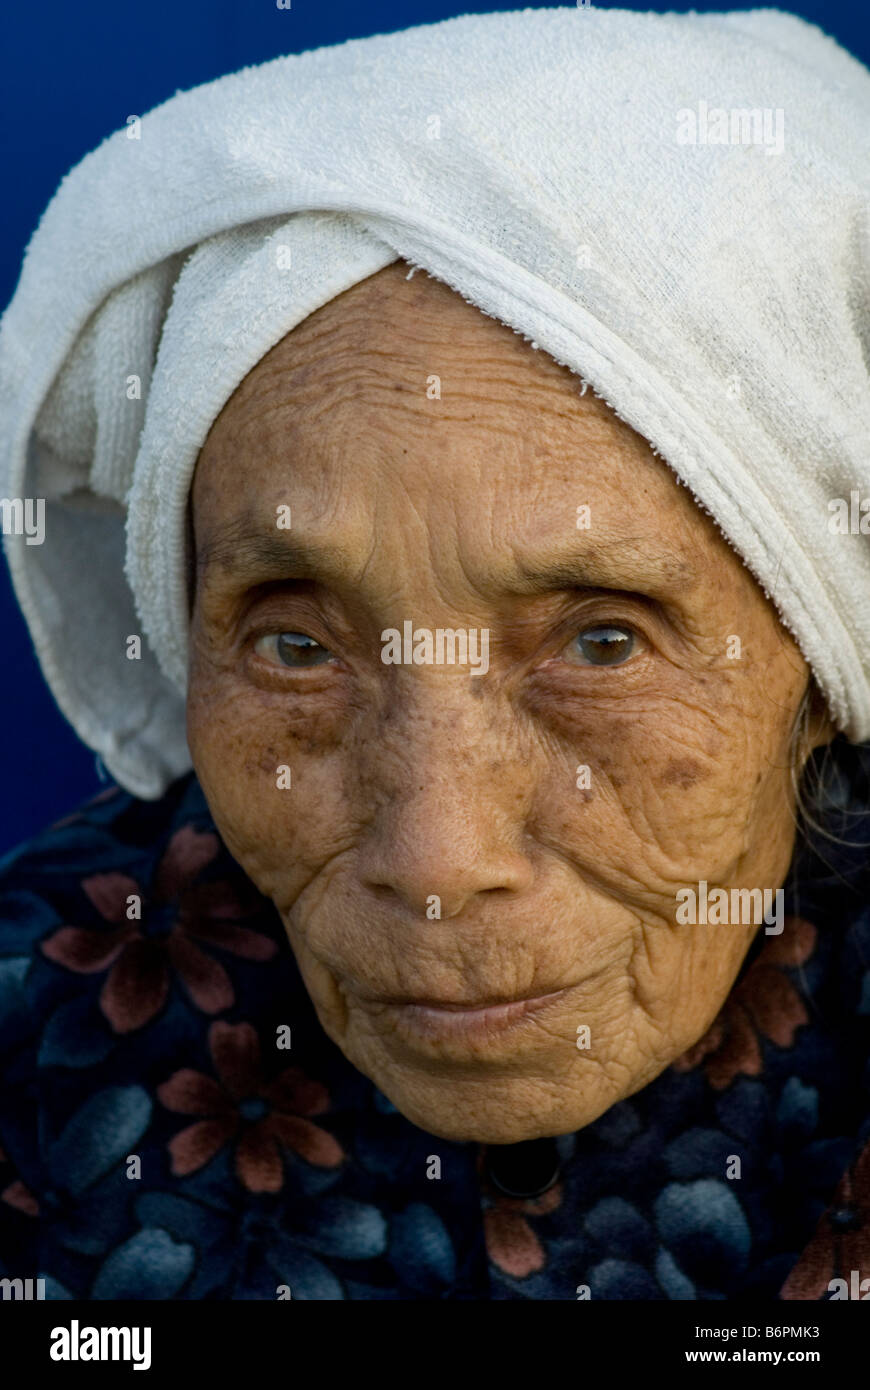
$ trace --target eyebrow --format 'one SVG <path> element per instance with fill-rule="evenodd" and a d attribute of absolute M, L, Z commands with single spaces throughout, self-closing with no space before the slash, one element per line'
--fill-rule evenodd
<path fill-rule="evenodd" d="M 216 566 L 227 576 L 250 582 L 261 582 L 271 579 L 306 577 L 325 580 L 352 579 L 354 568 L 352 557 L 347 550 L 334 544 L 315 546 L 285 532 L 272 533 L 245 521 L 237 521 L 223 528 L 208 542 L 196 550 L 196 574 L 200 579 L 207 568 Z"/>
<path fill-rule="evenodd" d="M 698 578 L 687 556 L 656 541 L 654 548 L 643 537 L 628 537 L 577 548 L 576 543 L 557 557 L 515 558 L 516 571 L 509 585 L 515 593 L 532 596 L 563 590 L 593 588 L 643 592 L 669 599 L 694 588 Z M 217 566 L 226 577 L 249 583 L 264 583 L 272 580 L 305 578 L 328 583 L 358 584 L 360 566 L 348 550 L 332 541 L 313 544 L 286 532 L 273 534 L 243 518 L 222 528 L 196 553 L 196 573 L 199 580 L 208 567 Z"/>
<path fill-rule="evenodd" d="M 555 558 L 542 559 L 540 563 L 517 561 L 517 571 L 522 593 L 533 595 L 555 590 L 584 587 L 643 591 L 669 598 L 695 588 L 697 576 L 687 556 L 657 542 L 654 549 L 641 537 L 628 537 L 606 542 L 597 542 L 581 550 L 574 548 Z"/>

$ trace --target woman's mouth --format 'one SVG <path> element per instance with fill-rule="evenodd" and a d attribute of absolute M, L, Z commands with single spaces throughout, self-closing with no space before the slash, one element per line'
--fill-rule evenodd
<path fill-rule="evenodd" d="M 543 1010 L 562 999 L 569 992 L 568 987 L 543 995 L 492 1004 L 469 1004 L 441 1003 L 428 1000 L 414 1000 L 382 1004 L 384 1015 L 394 1023 L 397 1032 L 410 1040 L 463 1040 L 471 1042 L 485 1041 L 521 1025 Z"/>

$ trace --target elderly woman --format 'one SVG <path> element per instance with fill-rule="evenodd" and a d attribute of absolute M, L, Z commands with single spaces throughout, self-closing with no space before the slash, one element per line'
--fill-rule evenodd
<path fill-rule="evenodd" d="M 280 59 L 178 96 L 110 137 L 66 178 L 33 238 L 0 338 L 4 464 L 10 519 L 44 513 L 44 538 L 9 524 L 8 562 L 44 671 L 60 706 L 118 783 L 2 862 L 2 1274 L 45 1279 L 47 1298 L 820 1300 L 870 1296 L 870 940 L 865 859 L 870 688 L 870 388 L 869 73 L 817 29 L 778 11 L 661 17 L 578 8 L 481 15 Z"/>

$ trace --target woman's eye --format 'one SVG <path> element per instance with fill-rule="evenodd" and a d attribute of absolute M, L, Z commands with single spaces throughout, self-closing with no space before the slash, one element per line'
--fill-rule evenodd
<path fill-rule="evenodd" d="M 331 659 L 332 653 L 306 634 L 298 632 L 270 633 L 260 638 L 255 645 L 255 650 L 262 655 L 276 659 L 282 664 L 291 668 L 305 668 L 323 664 Z"/>
<path fill-rule="evenodd" d="M 581 665 L 610 666 L 623 664 L 633 652 L 637 644 L 635 634 L 631 629 L 620 626 L 602 625 L 588 628 L 579 632 L 566 649 L 567 658 Z"/>

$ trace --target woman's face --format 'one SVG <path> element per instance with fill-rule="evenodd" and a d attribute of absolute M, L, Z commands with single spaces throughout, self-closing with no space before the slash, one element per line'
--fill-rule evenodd
<path fill-rule="evenodd" d="M 216 421 L 199 458 L 192 495 L 197 574 L 192 619 L 188 735 L 196 771 L 227 847 L 280 913 L 322 1026 L 344 1053 L 416 1125 L 448 1139 L 505 1143 L 578 1129 L 650 1081 L 697 1040 L 720 1009 L 758 925 L 678 924 L 679 889 L 781 886 L 793 847 L 788 742 L 809 673 L 794 644 L 742 562 L 646 443 L 572 374 L 440 283 L 399 263 L 353 288 L 304 321 L 252 370 Z M 442 628 L 466 633 L 473 662 L 403 661 L 405 623 L 420 640 Z M 431 1005 L 476 1006 L 551 995 L 543 1005 L 474 1013 Z"/>

